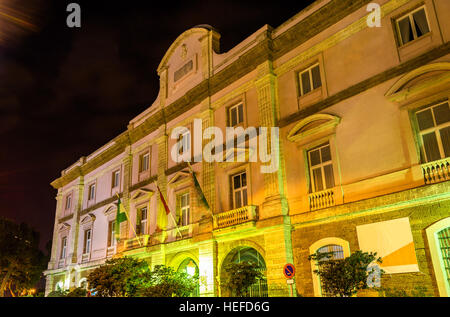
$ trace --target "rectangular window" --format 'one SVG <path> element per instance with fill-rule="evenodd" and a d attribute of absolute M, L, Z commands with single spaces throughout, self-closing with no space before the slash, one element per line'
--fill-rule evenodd
<path fill-rule="evenodd" d="M 180 155 L 184 153 L 189 153 L 191 148 L 191 138 L 190 131 L 188 131 L 179 136 L 178 143 L 178 152 Z"/>
<path fill-rule="evenodd" d="M 300 93 L 302 96 L 322 86 L 319 64 L 316 64 L 303 71 L 299 73 Z"/>
<path fill-rule="evenodd" d="M 244 172 L 232 176 L 231 179 L 232 185 L 233 205 L 233 209 L 239 208 L 247 205 L 248 204 L 247 197 L 247 187 L 246 172 Z"/>
<path fill-rule="evenodd" d="M 114 171 L 112 175 L 112 188 L 115 188 L 119 186 L 120 182 L 120 171 L 118 170 L 116 171 Z"/>
<path fill-rule="evenodd" d="M 310 172 L 310 180 L 311 178 L 310 187 L 311 185 L 310 192 L 316 192 L 331 188 L 335 186 L 334 177 L 331 156 L 331 152 L 329 142 L 312 150 L 308 151 L 308 156 Z"/>
<path fill-rule="evenodd" d="M 416 39 L 421 37 L 426 34 L 430 32 L 430 30 L 425 10 L 425 6 L 420 8 L 416 9 L 396 20 L 396 25 L 399 38 L 401 46 Z"/>
<path fill-rule="evenodd" d="M 69 195 L 66 197 L 65 206 L 65 210 L 69 210 L 71 207 L 71 195 Z"/>
<path fill-rule="evenodd" d="M 146 154 L 142 154 L 139 159 L 139 172 L 143 172 L 148 170 L 149 168 L 149 153 L 144 153 Z"/>
<path fill-rule="evenodd" d="M 93 200 L 95 197 L 95 184 L 91 184 L 89 187 L 88 198 L 88 200 Z"/>
<path fill-rule="evenodd" d="M 140 220 L 139 229 L 137 233 L 144 234 L 148 234 L 147 223 L 148 216 L 147 207 L 144 207 L 139 210 L 139 211 Z"/>
<path fill-rule="evenodd" d="M 91 245 L 91 237 L 92 233 L 91 229 L 88 229 L 84 231 L 84 241 L 83 254 L 85 254 L 90 253 Z"/>
<path fill-rule="evenodd" d="M 66 257 L 67 243 L 67 237 L 63 237 L 61 243 L 61 248 L 60 259 L 64 259 Z"/>
<path fill-rule="evenodd" d="M 178 216 L 179 216 L 179 220 L 178 221 L 179 225 L 184 226 L 188 225 L 190 222 L 190 197 L 189 193 L 184 193 L 186 194 L 181 194 L 177 197 L 179 209 Z"/>
<path fill-rule="evenodd" d="M 416 116 L 418 125 L 419 133 L 421 140 L 423 156 L 426 162 L 430 162 L 450 156 L 450 111 L 449 104 L 447 101 L 416 112 Z"/>
<path fill-rule="evenodd" d="M 244 119 L 243 110 L 243 104 L 241 103 L 239 104 L 238 104 L 229 108 L 228 111 L 228 116 L 229 126 L 232 127 L 236 126 L 242 123 L 243 123 Z"/>
<path fill-rule="evenodd" d="M 114 221 L 109 221 L 108 226 L 108 247 L 111 247 L 115 245 L 116 244 L 115 231 L 115 221 L 113 220 Z"/>

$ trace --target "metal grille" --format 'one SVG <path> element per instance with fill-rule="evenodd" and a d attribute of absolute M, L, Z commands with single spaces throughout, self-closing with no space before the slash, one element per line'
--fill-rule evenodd
<path fill-rule="evenodd" d="M 327 245 L 322 247 L 317 250 L 317 253 L 332 253 L 331 259 L 326 257 L 319 260 L 319 271 L 320 269 L 320 264 L 329 260 L 337 260 L 344 259 L 344 254 L 342 246 L 336 245 Z M 322 282 L 319 277 L 321 292 L 323 297 L 332 297 L 332 295 L 326 292 L 323 286 L 323 282 Z"/>
<path fill-rule="evenodd" d="M 444 269 L 446 273 L 447 281 L 450 285 L 450 227 L 448 227 L 438 233 L 438 239 L 440 247 L 441 252 L 442 260 L 444 264 Z"/>

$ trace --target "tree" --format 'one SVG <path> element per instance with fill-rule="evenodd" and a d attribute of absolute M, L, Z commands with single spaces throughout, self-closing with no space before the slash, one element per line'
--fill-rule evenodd
<path fill-rule="evenodd" d="M 175 272 L 172 267 L 167 267 L 159 264 L 152 272 L 146 272 L 142 275 L 140 281 L 143 281 L 136 290 L 136 295 L 144 297 L 188 297 L 194 290 L 198 283 L 198 276 L 191 277 L 186 272 Z"/>
<path fill-rule="evenodd" d="M 309 256 L 309 260 L 316 261 L 319 269 L 313 270 L 315 274 L 319 275 L 323 288 L 325 291 L 333 296 L 346 297 L 354 295 L 360 289 L 366 289 L 368 275 L 374 270 L 367 267 L 373 262 L 382 263 L 381 258 L 377 258 L 375 253 L 369 253 L 358 250 L 345 259 L 332 259 L 333 252 L 316 253 Z"/>
<path fill-rule="evenodd" d="M 46 265 L 46 258 L 43 253 L 39 250 L 39 234 L 30 227 L 24 223 L 19 225 L 8 219 L 0 217 L 0 297 L 4 296 L 7 288 L 12 296 L 16 296 L 16 293 L 21 293 L 25 289 L 31 288 L 39 280 Z"/>
<path fill-rule="evenodd" d="M 237 297 L 243 297 L 247 292 L 249 287 L 253 284 L 257 282 L 258 280 L 263 278 L 263 274 L 259 270 L 258 264 L 250 262 L 244 261 L 239 263 L 231 263 L 225 266 L 225 271 L 227 272 L 227 276 L 224 282 L 224 286 L 228 288 L 233 294 L 233 290 Z"/>
<path fill-rule="evenodd" d="M 197 277 L 190 277 L 187 273 L 181 272 L 175 272 L 172 268 L 161 265 L 155 267 L 154 271 L 150 271 L 147 262 L 127 257 L 109 260 L 103 265 L 97 268 L 88 275 L 87 280 L 90 288 L 93 288 L 95 296 L 104 297 L 111 297 L 115 296 L 132 297 L 138 296 L 147 297 L 160 297 L 189 296 L 195 288 L 197 284 Z"/>
<path fill-rule="evenodd" d="M 104 297 L 116 297 L 133 296 L 139 283 L 138 280 L 142 272 L 148 271 L 148 263 L 142 260 L 138 260 L 128 257 L 124 257 L 122 258 L 110 259 L 105 262 L 105 264 L 97 268 L 90 273 L 87 278 L 88 284 L 90 288 L 95 290 L 95 296 Z"/>

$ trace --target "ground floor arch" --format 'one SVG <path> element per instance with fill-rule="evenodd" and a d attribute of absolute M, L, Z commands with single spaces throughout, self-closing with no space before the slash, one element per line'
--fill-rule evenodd
<path fill-rule="evenodd" d="M 228 278 L 227 273 L 225 269 L 228 264 L 232 263 L 236 263 L 249 262 L 257 264 L 258 270 L 262 273 L 264 277 L 258 281 L 249 288 L 247 296 L 250 297 L 268 297 L 268 290 L 266 274 L 267 269 L 266 267 L 266 263 L 262 255 L 255 249 L 251 247 L 247 246 L 238 246 L 233 249 L 227 254 L 222 263 L 220 270 L 220 274 L 221 286 L 220 285 L 221 296 L 234 296 L 235 294 L 224 285 L 224 281 Z"/>
<path fill-rule="evenodd" d="M 182 272 L 187 274 L 191 277 L 195 277 L 198 278 L 199 276 L 199 269 L 198 265 L 195 260 L 189 257 L 187 257 L 180 263 L 177 269 L 177 272 Z M 197 284 L 195 289 L 194 290 L 191 294 L 191 296 L 196 297 L 200 296 L 200 289 L 199 284 Z"/>

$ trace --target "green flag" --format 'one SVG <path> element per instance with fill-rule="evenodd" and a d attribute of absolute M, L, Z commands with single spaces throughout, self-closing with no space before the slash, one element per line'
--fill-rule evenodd
<path fill-rule="evenodd" d="M 122 203 L 121 202 L 120 197 L 118 197 L 117 210 L 115 224 L 115 235 L 116 241 L 119 241 L 120 239 L 120 223 L 126 221 L 127 221 L 127 216 L 124 208 Z M 124 212 L 120 212 L 123 208 Z"/>
<path fill-rule="evenodd" d="M 188 166 L 191 174 L 192 174 L 195 188 L 198 195 L 198 199 L 202 202 L 209 211 L 210 207 L 203 192 L 195 174 L 195 173 L 192 169 L 192 168 L 188 161 Z"/>

